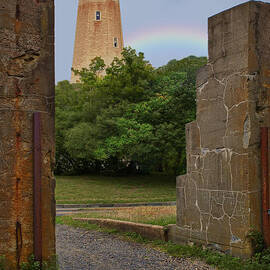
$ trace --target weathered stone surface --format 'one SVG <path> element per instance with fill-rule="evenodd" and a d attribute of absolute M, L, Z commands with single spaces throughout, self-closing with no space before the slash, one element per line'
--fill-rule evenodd
<path fill-rule="evenodd" d="M 200 144 L 201 146 L 200 137 L 200 133 L 199 128 L 196 121 L 195 121 L 186 125 L 186 133 L 187 143 L 186 148 L 187 146 L 188 152 L 192 155 L 198 155 L 200 152 Z"/>
<path fill-rule="evenodd" d="M 55 214 L 53 166 L 54 160 L 54 35 L 54 0 L 37 1 L 29 0 L 2 0 L 0 10 L 0 156 L 0 255 L 5 255 L 11 269 L 18 269 L 20 263 L 27 260 L 30 254 L 33 254 L 33 145 L 33 112 L 41 112 L 42 156 L 42 231 L 43 245 L 42 249 L 43 257 L 46 260 L 55 254 L 54 218 Z"/>
<path fill-rule="evenodd" d="M 232 254 L 247 257 L 252 254 L 251 246 L 246 237 L 251 228 L 261 229 L 261 197 L 260 126 L 270 126 L 270 90 L 270 4 L 259 2 L 251 1 L 209 18 L 209 63 L 200 70 L 197 79 L 197 119 L 186 126 L 187 152 L 187 175 L 178 177 L 177 184 L 177 225 L 168 236 L 178 242 L 184 242 L 191 241 L 214 247 Z"/>
<path fill-rule="evenodd" d="M 226 130 L 227 112 L 222 99 L 218 98 L 213 100 L 208 100 L 202 99 L 201 102 L 199 101 L 197 109 L 197 120 L 200 131 L 201 143 L 201 147 L 207 150 L 212 150 L 216 148 L 223 148 L 224 146 L 223 138 L 225 134 Z"/>

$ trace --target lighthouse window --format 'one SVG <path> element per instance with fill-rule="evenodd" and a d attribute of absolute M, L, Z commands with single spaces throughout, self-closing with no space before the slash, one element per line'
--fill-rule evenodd
<path fill-rule="evenodd" d="M 118 38 L 114 38 L 114 47 L 117 48 L 118 46 Z"/>
<path fill-rule="evenodd" d="M 100 21 L 101 19 L 101 12 L 100 11 L 96 11 L 96 21 Z"/>

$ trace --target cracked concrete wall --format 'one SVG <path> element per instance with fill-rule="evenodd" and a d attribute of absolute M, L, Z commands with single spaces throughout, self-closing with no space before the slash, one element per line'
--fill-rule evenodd
<path fill-rule="evenodd" d="M 8 261 L 9 269 L 19 269 L 19 264 L 27 260 L 28 256 L 34 252 L 33 245 L 33 126 L 33 112 L 41 112 L 42 156 L 42 235 L 43 241 L 42 252 L 45 260 L 55 254 L 55 238 L 54 225 L 55 213 L 53 168 L 54 158 L 54 34 L 54 0 L 1 0 L 0 11 L 0 255 L 4 255 Z"/>
<path fill-rule="evenodd" d="M 252 1 L 238 6 L 209 18 L 209 63 L 199 71 L 197 78 L 197 115 L 196 120 L 186 126 L 187 153 L 187 174 L 177 178 L 177 225 L 174 229 L 171 238 L 177 242 L 196 242 L 219 249 L 231 254 L 246 257 L 250 256 L 252 252 L 250 244 L 246 237 L 251 227 L 261 231 L 261 174 L 260 151 L 260 126 L 270 126 L 269 116 L 270 96 L 270 4 Z"/>

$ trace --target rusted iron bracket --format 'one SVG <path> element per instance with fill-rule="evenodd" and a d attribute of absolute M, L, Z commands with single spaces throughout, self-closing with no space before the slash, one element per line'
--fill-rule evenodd
<path fill-rule="evenodd" d="M 42 262 L 42 216 L 41 191 L 42 193 L 41 186 L 41 149 L 41 113 L 35 111 L 34 116 L 34 153 L 34 195 L 33 193 L 34 201 L 34 256 L 36 261 Z"/>
<path fill-rule="evenodd" d="M 269 128 L 267 127 L 262 127 L 261 130 L 261 154 L 262 176 L 262 196 L 263 228 L 263 233 L 266 245 L 270 248 L 270 227 L 269 206 L 270 208 L 269 201 L 269 157 L 268 159 L 269 152 L 269 148 L 268 150 L 269 145 L 268 140 L 269 132 Z"/>

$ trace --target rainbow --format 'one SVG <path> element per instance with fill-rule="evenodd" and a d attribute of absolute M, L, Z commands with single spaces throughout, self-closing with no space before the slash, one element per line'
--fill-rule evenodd
<path fill-rule="evenodd" d="M 157 47 L 165 46 L 167 50 L 170 46 L 174 47 L 178 46 L 180 48 L 184 48 L 192 50 L 195 48 L 197 49 L 195 50 L 204 52 L 204 55 L 207 54 L 207 34 L 197 30 L 198 29 L 185 29 L 180 27 L 170 26 L 165 27 L 156 29 L 151 29 L 145 30 L 141 32 L 134 33 L 126 38 L 125 42 L 125 46 L 130 46 L 138 50 L 142 50 L 153 49 Z"/>

